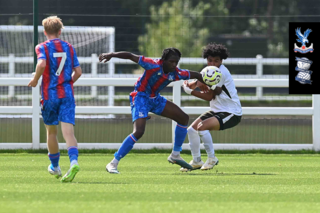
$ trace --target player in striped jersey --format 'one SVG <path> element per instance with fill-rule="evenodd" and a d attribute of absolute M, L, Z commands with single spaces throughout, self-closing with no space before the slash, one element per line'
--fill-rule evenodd
<path fill-rule="evenodd" d="M 203 83 L 201 73 L 182 69 L 177 67 L 181 54 L 179 50 L 175 48 L 168 48 L 163 51 L 161 59 L 154 60 L 143 56 L 139 56 L 128 52 L 104 53 L 99 56 L 100 63 L 101 61 L 107 62 L 114 57 L 124 59 L 129 59 L 138 64 L 145 69 L 145 71 L 135 84 L 134 91 L 130 93 L 130 98 L 133 127 L 133 133 L 127 136 L 118 150 L 114 155 L 114 159 L 105 167 L 109 173 L 119 173 L 117 167 L 120 160 L 132 149 L 134 145 L 144 134 L 146 122 L 149 112 L 169 118 L 177 122 L 177 125 L 175 131 L 175 138 L 173 151 L 167 159 L 171 163 L 177 164 L 183 167 L 192 169 L 192 167 L 180 157 L 180 153 L 182 145 L 187 133 L 187 128 L 189 116 L 173 103 L 165 99 L 159 92 L 169 84 L 174 81 L 192 79 L 196 78 Z"/>
<path fill-rule="evenodd" d="M 78 164 L 78 156 L 77 141 L 74 135 L 75 115 L 75 103 L 73 89 L 73 84 L 81 76 L 82 72 L 74 47 L 69 43 L 59 39 L 63 25 L 61 19 L 56 16 L 52 16 L 41 21 L 44 28 L 44 33 L 48 40 L 37 45 L 35 49 L 38 60 L 35 75 L 28 85 L 34 87 L 38 84 L 38 80 L 42 75 L 41 92 L 42 97 L 41 104 L 41 108 L 43 120 L 45 124 L 47 132 L 47 137 L 48 155 L 51 162 L 48 168 L 49 173 L 53 175 L 57 178 L 61 178 L 61 170 L 59 166 L 59 160 L 60 156 L 59 147 L 57 139 L 57 125 L 61 122 L 62 133 L 67 145 L 70 162 L 70 169 L 61 180 L 63 182 L 71 182 L 74 178 L 80 168 Z"/>
<path fill-rule="evenodd" d="M 205 93 L 193 90 L 197 87 L 207 86 L 202 83 L 194 81 L 190 83 L 185 81 L 183 87 L 186 93 L 193 95 L 204 100 L 210 101 L 210 106 L 211 110 L 200 115 L 188 128 L 188 137 L 193 159 L 189 164 L 195 169 L 208 170 L 213 168 L 219 161 L 215 155 L 212 138 L 209 130 L 220 131 L 234 127 L 240 123 L 242 115 L 242 110 L 241 105 L 233 79 L 228 69 L 222 64 L 222 60 L 226 59 L 229 55 L 226 48 L 221 44 L 209 43 L 203 50 L 203 58 L 207 59 L 207 66 L 215 66 L 219 68 L 222 74 L 221 80 L 216 86 L 221 87 L 222 91 L 221 95 L 216 96 L 215 92 L 211 90 L 209 92 Z M 208 156 L 207 160 L 204 164 L 201 159 L 200 146 L 200 138 L 203 143 Z M 188 168 L 181 168 L 180 171 L 188 171 Z"/>

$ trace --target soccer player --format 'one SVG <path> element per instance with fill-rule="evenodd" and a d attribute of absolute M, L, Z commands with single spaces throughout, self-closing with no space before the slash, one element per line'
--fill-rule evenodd
<path fill-rule="evenodd" d="M 207 59 L 207 66 L 215 66 L 219 68 L 222 74 L 222 80 L 216 85 L 222 89 L 221 94 L 217 96 L 212 90 L 215 86 L 212 87 L 210 91 L 206 93 L 193 90 L 197 87 L 207 86 L 198 81 L 196 81 L 189 83 L 186 80 L 183 85 L 185 92 L 204 100 L 210 101 L 210 106 L 211 110 L 200 115 L 188 128 L 188 137 L 193 159 L 189 164 L 195 169 L 208 170 L 213 168 L 219 161 L 215 155 L 212 138 L 209 130 L 220 131 L 234 127 L 240 123 L 242 115 L 242 110 L 241 105 L 233 79 L 229 71 L 222 63 L 229 55 L 225 46 L 221 44 L 209 43 L 203 50 L 203 58 Z M 200 138 L 203 143 L 208 156 L 207 160 L 205 163 L 201 160 L 200 145 Z M 181 168 L 180 171 L 188 171 L 188 168 Z"/>
<path fill-rule="evenodd" d="M 191 79 L 195 78 L 202 82 L 203 82 L 202 77 L 200 73 L 182 69 L 177 67 L 181 54 L 179 50 L 175 48 L 168 48 L 163 50 L 161 59 L 154 60 L 143 56 L 140 56 L 127 52 L 104 53 L 99 56 L 99 62 L 106 62 L 114 57 L 124 59 L 128 59 L 138 64 L 145 69 L 145 71 L 135 84 L 134 91 L 130 93 L 130 99 L 133 127 L 133 133 L 127 136 L 118 150 L 114 155 L 114 159 L 106 166 L 106 170 L 110 173 L 118 174 L 119 172 L 117 168 L 119 162 L 133 147 L 136 142 L 143 136 L 149 112 L 169 118 L 177 122 L 177 125 L 175 131 L 175 138 L 173 150 L 168 159 L 169 162 L 173 164 L 177 164 L 183 167 L 192 169 L 192 167 L 180 157 L 180 152 L 187 133 L 187 128 L 189 116 L 173 103 L 165 99 L 159 92 L 169 84 L 174 81 Z"/>
<path fill-rule="evenodd" d="M 38 84 L 38 80 L 42 75 L 41 93 L 42 97 L 41 104 L 42 117 L 47 131 L 47 139 L 48 155 L 51 162 L 48 168 L 49 173 L 57 178 L 62 177 L 59 165 L 60 152 L 57 137 L 57 125 L 61 122 L 62 133 L 67 145 L 68 153 L 70 161 L 70 170 L 65 174 L 61 180 L 63 182 L 71 182 L 74 178 L 80 168 L 78 164 L 78 156 L 77 141 L 74 135 L 75 115 L 75 103 L 73 89 L 73 84 L 81 76 L 82 72 L 74 47 L 65 41 L 59 39 L 63 25 L 61 19 L 56 16 L 49 16 L 41 22 L 44 27 L 44 33 L 48 40 L 37 45 L 35 49 L 38 60 L 36 67 L 35 75 L 28 85 L 34 87 Z"/>

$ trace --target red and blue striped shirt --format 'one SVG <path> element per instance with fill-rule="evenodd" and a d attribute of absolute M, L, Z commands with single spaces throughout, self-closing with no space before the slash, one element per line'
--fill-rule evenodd
<path fill-rule="evenodd" d="M 41 89 L 42 99 L 46 100 L 51 99 L 57 99 L 74 96 L 73 91 L 73 86 L 72 75 L 73 69 L 80 66 L 74 47 L 70 44 L 57 38 L 57 39 L 48 40 L 44 42 L 37 45 L 35 49 L 37 56 L 38 60 L 46 60 L 46 66 L 43 74 L 42 81 Z"/>
<path fill-rule="evenodd" d="M 175 71 L 174 72 L 164 73 L 162 63 L 163 65 L 163 60 L 156 59 L 156 60 L 142 56 L 140 56 L 138 64 L 145 69 L 145 70 L 143 74 L 138 80 L 135 84 L 135 91 L 138 92 L 143 92 L 147 93 L 150 97 L 154 97 L 158 95 L 160 91 L 164 88 L 169 84 L 174 81 L 182 80 L 186 80 L 190 79 L 190 74 L 189 70 L 181 69 L 177 67 Z"/>

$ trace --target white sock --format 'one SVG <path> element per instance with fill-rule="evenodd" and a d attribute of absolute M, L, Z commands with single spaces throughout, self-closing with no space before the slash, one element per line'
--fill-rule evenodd
<path fill-rule="evenodd" d="M 186 130 L 188 130 L 187 134 L 188 134 L 189 145 L 191 150 L 191 155 L 192 153 L 193 159 L 196 163 L 197 162 L 201 161 L 200 142 L 200 138 L 198 132 L 191 126 Z"/>
<path fill-rule="evenodd" d="M 111 162 L 112 163 L 118 165 L 119 161 L 118 160 L 114 158 Z"/>
<path fill-rule="evenodd" d="M 207 153 L 208 157 L 213 158 L 215 157 L 215 154 L 213 144 L 212 138 L 210 133 L 209 130 L 205 130 L 203 131 L 199 131 L 199 136 L 200 134 L 201 139 L 204 144 L 205 149 Z"/>
<path fill-rule="evenodd" d="M 172 154 L 176 156 L 181 154 L 180 153 L 179 151 L 174 151 L 173 149 Z"/>
<path fill-rule="evenodd" d="M 58 171 L 60 168 L 58 165 L 57 167 L 53 167 L 54 172 L 55 171 Z"/>
<path fill-rule="evenodd" d="M 78 161 L 76 160 L 72 160 L 70 163 L 70 167 L 71 167 L 76 164 L 78 164 Z"/>

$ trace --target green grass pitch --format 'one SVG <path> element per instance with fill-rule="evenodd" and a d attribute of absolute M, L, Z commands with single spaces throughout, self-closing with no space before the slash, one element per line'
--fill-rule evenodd
<path fill-rule="evenodd" d="M 119 165 L 120 175 L 113 175 L 105 172 L 105 166 L 112 158 L 112 154 L 83 154 L 79 156 L 80 171 L 72 183 L 62 183 L 46 172 L 49 161 L 45 154 L 0 154 L 0 212 L 60 212 L 75 213 L 86 212 L 131 212 L 135 213 L 152 212 L 176 213 L 181 212 L 230 212 L 245 213 L 252 212 L 289 213 L 320 212 L 320 156 L 316 154 L 302 155 L 278 154 L 217 154 L 220 162 L 212 171 L 194 171 L 186 173 L 181 173 L 178 166 L 169 164 L 166 159 L 169 154 L 142 154 L 132 153 L 125 157 Z M 67 171 L 69 164 L 68 157 L 65 155 L 61 157 L 60 163 L 63 173 Z M 187 161 L 191 160 L 191 155 L 182 155 Z"/>

